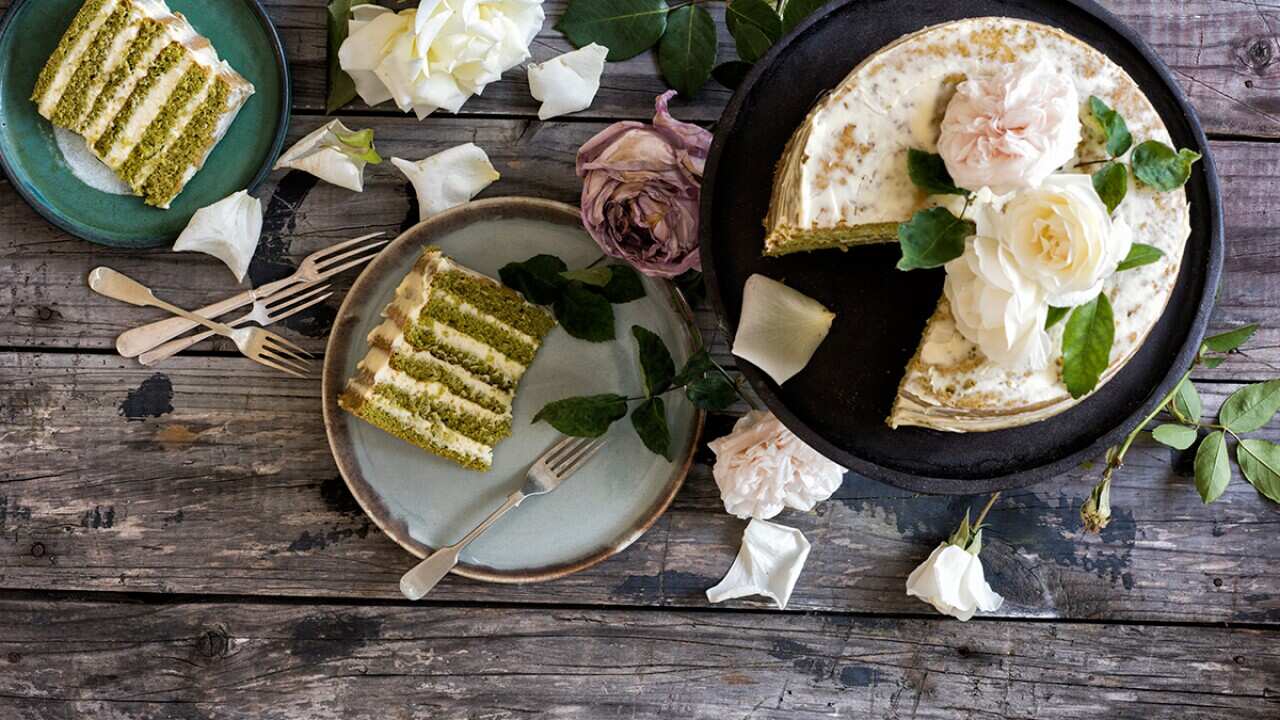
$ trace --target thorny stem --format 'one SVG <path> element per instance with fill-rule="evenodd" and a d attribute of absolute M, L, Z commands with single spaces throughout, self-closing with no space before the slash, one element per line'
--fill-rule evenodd
<path fill-rule="evenodd" d="M 1123 466 L 1125 455 L 1141 432 L 1172 402 L 1182 384 L 1190 378 L 1192 370 L 1188 370 L 1160 402 L 1126 438 L 1117 451 L 1109 458 L 1107 466 L 1103 474 L 1104 481 L 1109 481 L 1114 471 Z"/>

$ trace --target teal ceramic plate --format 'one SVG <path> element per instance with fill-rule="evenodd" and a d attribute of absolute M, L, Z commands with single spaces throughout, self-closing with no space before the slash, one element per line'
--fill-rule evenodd
<path fill-rule="evenodd" d="M 344 413 L 336 399 L 368 347 L 364 339 L 425 245 L 436 245 L 462 264 L 495 278 L 502 265 L 546 252 L 562 258 L 573 269 L 595 262 L 601 252 L 582 229 L 576 208 L 543 200 L 501 198 L 473 203 L 438 216 L 411 229 L 386 248 L 364 271 L 346 298 L 333 328 L 325 357 L 323 391 L 326 428 L 335 459 L 354 496 L 379 527 L 410 552 L 424 558 L 432 549 L 458 540 L 522 484 L 527 467 L 560 437 L 547 423 L 532 423 L 533 415 L 548 402 L 574 395 L 639 391 L 639 367 L 630 327 L 639 323 L 661 335 L 680 365 L 694 349 L 696 335 L 688 309 L 670 283 L 646 279 L 647 298 L 615 307 L 617 341 L 595 344 L 572 338 L 561 327 L 552 330 L 517 391 L 512 435 L 496 447 L 493 468 L 484 474 L 466 470 L 397 439 Z M 545 580 L 576 572 L 621 551 L 640 536 L 663 513 L 685 478 L 704 418 L 680 393 L 666 395 L 674 462 L 646 451 L 627 420 L 613 425 L 605 450 L 552 494 L 529 499 L 466 549 L 455 572 L 468 577 L 499 582 L 527 582 Z"/>
<path fill-rule="evenodd" d="M 39 73 L 82 4 L 82 0 L 16 0 L 0 22 L 0 165 L 18 192 L 46 219 L 69 233 L 98 244 L 130 248 L 154 247 L 174 241 L 196 210 L 244 188 L 255 188 L 269 173 L 286 137 L 291 100 L 288 69 L 281 41 L 262 7 L 254 0 L 169 0 L 169 6 L 189 19 L 197 31 L 209 38 L 222 57 L 257 88 L 204 166 L 167 211 L 146 206 L 140 198 L 104 193 L 81 182 L 69 169 L 56 142 L 51 124 L 40 116 L 29 98 Z"/>

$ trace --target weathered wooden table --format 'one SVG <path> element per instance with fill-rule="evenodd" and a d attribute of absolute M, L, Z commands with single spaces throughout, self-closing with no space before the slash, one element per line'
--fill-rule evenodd
<path fill-rule="evenodd" d="M 450 578 L 421 605 L 402 601 L 396 581 L 412 560 L 369 523 L 346 490 L 329 455 L 320 416 L 319 382 L 268 373 L 219 344 L 148 370 L 113 353 L 114 336 L 153 315 L 97 297 L 84 286 L 88 269 L 106 263 L 151 284 L 162 295 L 192 308 L 228 293 L 227 271 L 213 260 L 185 254 L 109 251 L 66 236 L 40 219 L 7 184 L 0 184 L 0 616 L 0 718 L 735 718 L 850 717 L 1155 718 L 1280 717 L 1280 511 L 1237 477 L 1220 502 L 1203 507 L 1191 485 L 1189 457 L 1141 444 L 1114 486 L 1115 520 L 1100 537 L 1083 535 L 1077 512 L 1097 473 L 1085 468 L 1034 490 L 1009 493 L 994 509 L 984 557 L 990 581 L 1009 600 L 999 614 L 961 625 L 904 596 L 904 578 L 959 519 L 969 499 L 913 496 L 856 476 L 814 513 L 782 516 L 812 539 L 813 551 L 787 613 L 754 600 L 708 607 L 703 592 L 730 567 L 744 524 L 724 513 L 704 453 L 672 508 L 647 535 L 619 557 L 573 577 L 542 585 L 509 588 Z M 1280 361 L 1280 246 L 1276 198 L 1280 193 L 1280 5 L 1256 2 L 1111 0 L 1108 5 L 1152 41 L 1191 94 L 1211 135 L 1226 198 L 1227 270 L 1213 328 L 1262 323 L 1249 352 L 1197 377 L 1211 410 L 1240 383 L 1274 376 Z M 581 143 L 616 118 L 648 119 L 662 85 L 650 56 L 609 66 L 596 105 L 579 116 L 543 123 L 518 70 L 467 104 L 462 115 L 417 120 L 357 105 L 343 114 L 353 127 L 374 126 L 382 154 L 418 158 L 467 140 L 484 146 L 504 175 L 485 195 L 530 195 L 576 202 L 573 155 Z M 371 170 L 362 196 L 278 172 L 260 194 L 271 202 L 254 280 L 274 278 L 312 249 L 373 229 L 399 231 L 417 217 L 404 177 L 387 165 Z M 291 140 L 321 124 L 325 86 L 325 13 L 322 0 L 273 0 L 267 3 L 289 50 L 296 102 Z M 730 93 L 712 82 L 694 101 L 675 103 L 677 118 L 713 123 Z M 568 48 L 553 26 L 566 2 L 547 0 L 549 19 L 532 52 L 541 61 Z M 334 308 L 290 324 L 290 331 L 320 350 Z M 732 416 L 711 420 L 708 438 L 727 432 Z"/>

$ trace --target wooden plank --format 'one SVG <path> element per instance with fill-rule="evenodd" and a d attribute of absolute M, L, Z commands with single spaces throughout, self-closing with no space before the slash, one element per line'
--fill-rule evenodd
<path fill-rule="evenodd" d="M 106 263 L 152 286 L 160 296 L 191 308 L 225 297 L 235 291 L 234 281 L 220 262 L 202 255 L 108 250 L 71 238 L 45 222 L 0 180 L 0 289 L 0 346 L 110 351 L 119 332 L 161 314 L 100 298 L 85 288 L 84 279 L 91 267 Z M 1280 146 L 1264 143 L 1219 142 L 1213 146 L 1224 185 L 1228 247 L 1226 274 L 1213 326 L 1215 332 L 1253 321 L 1265 326 L 1247 354 L 1202 377 L 1220 379 L 1269 377 L 1280 364 L 1280 327 L 1274 322 L 1280 303 L 1280 242 L 1274 232 L 1273 199 L 1280 195 Z M 367 192 L 357 195 L 298 173 L 276 173 L 260 195 L 268 204 L 268 221 L 249 280 L 260 282 L 282 276 L 311 251 L 367 231 L 384 230 L 393 235 L 418 219 L 411 186 L 389 162 L 367 170 Z M 545 123 L 511 120 L 436 120 L 424 125 L 406 119 L 377 119 L 377 142 L 384 155 L 417 159 L 459 143 L 473 141 L 485 148 L 504 177 L 481 196 L 530 195 L 576 204 L 581 185 L 572 168 L 577 148 L 605 125 L 601 123 Z M 313 349 L 320 349 L 341 295 L 325 307 L 289 322 L 290 329 L 304 337 Z M 319 119 L 295 121 L 295 138 L 319 125 Z M 714 318 L 704 313 L 704 328 L 714 328 Z M 201 345 L 233 351 L 229 343 Z M 344 290 L 350 277 L 336 283 Z"/>
<path fill-rule="evenodd" d="M 1173 3 L 1144 0 L 1103 0 L 1102 4 L 1135 29 L 1172 68 L 1211 133 L 1280 138 L 1280 71 L 1276 71 L 1280 42 L 1275 29 L 1280 23 L 1280 9 L 1267 4 L 1213 0 L 1183 0 Z M 292 73 L 296 111 L 307 113 L 323 112 L 327 93 L 327 48 L 325 3 L 314 0 L 266 0 L 267 7 L 285 43 Z M 645 53 L 633 59 L 608 65 L 594 107 L 574 117 L 579 119 L 626 118 L 642 119 L 651 116 L 653 97 L 667 89 L 658 72 L 654 53 Z M 515 68 L 463 107 L 464 115 L 535 116 L 538 104 L 529 93 L 524 71 Z M 732 92 L 712 80 L 691 100 L 677 100 L 674 106 L 677 116 L 707 122 L 716 120 Z M 547 0 L 545 6 L 548 18 L 532 46 L 533 61 L 541 62 L 573 48 L 554 27 L 567 5 L 567 0 Z M 720 31 L 719 62 L 738 58 L 724 24 L 722 4 L 708 4 Z M 372 111 L 358 101 L 350 110 L 394 114 L 394 108 L 389 104 Z M 6 9 L 11 0 L 0 0 L 0 10 Z"/>
<path fill-rule="evenodd" d="M 321 422 L 317 383 L 281 378 L 238 358 L 197 357 L 158 374 L 105 355 L 7 353 L 0 360 L 0 511 L 0 588 L 395 599 L 398 577 L 413 561 L 383 536 L 353 502 L 332 464 Z M 1143 443 L 1115 482 L 1115 520 L 1101 537 L 1083 537 L 1077 513 L 1097 471 L 1080 470 L 1036 490 L 1011 493 L 994 509 L 983 555 L 991 582 L 1009 601 L 1001 615 L 1017 617 L 1280 623 L 1280 570 L 1274 542 L 1280 511 L 1237 477 L 1220 502 L 1202 507 L 1189 479 L 1189 458 Z M 836 497 L 813 513 L 786 513 L 778 520 L 802 529 L 814 546 L 791 609 L 932 614 L 932 609 L 903 595 L 905 577 L 958 522 L 971 500 L 915 496 L 851 476 Z M 704 607 L 704 592 L 726 572 L 737 550 L 744 523 L 724 513 L 704 452 L 672 510 L 626 553 L 586 572 L 546 585 L 505 588 L 452 578 L 433 594 L 432 600 Z M 1203 387 L 1210 413 L 1235 386 L 1208 384 Z M 720 416 L 710 426 L 708 438 L 725 433 L 733 419 Z M 767 603 L 745 600 L 739 606 L 766 607 Z M 1263 435 L 1280 440 L 1280 425 Z"/>
<path fill-rule="evenodd" d="M 754 613 L 651 613 L 566 610 L 386 607 L 326 607 L 239 603 L 163 605 L 0 599 L 0 715 L 17 720 L 90 715 L 105 720 L 140 720 L 147 718 L 483 718 L 777 719 L 802 717 L 1037 718 L 1121 717 L 1154 720 L 1274 718 L 1280 707 L 1275 683 L 1280 674 L 1277 631 L 1236 628 L 899 620 Z"/>

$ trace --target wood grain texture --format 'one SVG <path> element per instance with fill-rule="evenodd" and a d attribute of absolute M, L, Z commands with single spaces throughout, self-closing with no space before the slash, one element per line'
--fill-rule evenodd
<path fill-rule="evenodd" d="M 413 559 L 384 537 L 353 502 L 330 459 L 319 412 L 318 383 L 286 379 L 238 358 L 185 358 L 161 374 L 106 355 L 9 353 L 0 357 L 0 455 L 9 459 L 0 471 L 0 588 L 282 595 L 305 597 L 396 598 L 398 576 Z M 1114 495 L 1116 518 L 1100 538 L 1082 535 L 1077 512 L 1097 472 L 1081 470 L 1036 490 L 1011 493 L 994 509 L 983 557 L 992 583 L 1010 602 L 1000 614 L 1015 617 L 1280 623 L 1280 565 L 1274 557 L 1280 510 L 1237 477 L 1221 501 L 1205 508 L 1191 487 L 1189 458 L 1143 444 L 1117 479 Z M 933 614 L 930 608 L 903 595 L 905 577 L 958 522 L 970 500 L 913 496 L 852 476 L 833 500 L 811 513 L 786 512 L 779 521 L 802 529 L 814 547 L 791 609 Z M 745 524 L 723 512 L 705 452 L 671 510 L 629 551 L 589 571 L 545 585 L 506 588 L 452 578 L 431 596 L 433 601 L 515 601 L 646 606 L 704 606 L 704 591 L 728 571 Z M 1207 384 L 1203 389 L 1211 412 L 1235 386 Z M 720 417 L 710 424 L 708 438 L 726 433 L 732 418 Z M 742 601 L 738 607 L 768 607 L 764 602 Z M 1262 435 L 1280 440 L 1280 427 Z"/>
<path fill-rule="evenodd" d="M 57 348 L 110 352 L 118 333 L 162 314 L 95 297 L 84 284 L 89 269 L 105 263 L 150 285 L 160 297 L 192 308 L 227 297 L 238 289 L 222 263 L 204 255 L 151 251 L 118 251 L 90 245 L 57 231 L 17 198 L 11 187 L 0 181 L 0 223 L 8 240 L 0 245 L 0 347 Z M 1242 355 L 1216 371 L 1200 371 L 1198 377 L 1228 380 L 1270 377 L 1280 365 L 1280 331 L 1275 310 L 1280 307 L 1280 240 L 1275 233 L 1276 209 L 1273 199 L 1280 196 L 1280 144 L 1220 142 L 1213 147 L 1224 189 L 1227 247 L 1226 270 L 1212 329 L 1217 332 L 1254 321 L 1264 327 Z M 309 252 L 366 232 L 384 230 L 392 237 L 418 220 L 413 188 L 389 162 L 367 169 L 367 190 L 359 195 L 321 182 L 301 173 L 277 172 L 259 194 L 268 207 L 264 236 L 248 277 L 255 285 L 286 275 Z M 376 120 L 377 144 L 383 155 L 417 159 L 466 141 L 484 146 L 503 177 L 480 196 L 529 195 L 576 204 L 581 186 L 572 166 L 577 148 L 606 124 L 490 119 L 436 119 L 424 124 L 401 118 Z M 341 295 L 327 306 L 289 321 L 286 326 L 319 351 Z M 290 136 L 299 137 L 323 122 L 315 118 L 295 120 Z M 212 341 L 196 348 L 235 352 L 229 343 Z M 700 318 L 705 329 L 714 329 L 715 319 L 706 311 Z M 351 276 L 335 283 L 340 291 L 349 285 Z M 351 119 L 358 128 L 364 119 Z"/>
<path fill-rule="evenodd" d="M 308 607 L 272 604 L 179 604 L 155 606 L 77 601 L 0 600 L 0 716 L 16 720 L 90 716 L 107 720 L 158 718 L 285 720 L 590 718 L 722 720 L 729 718 L 871 717 L 952 720 L 959 717 L 1065 719 L 1112 717 L 1154 720 L 1273 718 L 1280 709 L 1278 634 L 1276 630 L 899 620 L 771 614 L 671 613 L 382 607 Z"/>

